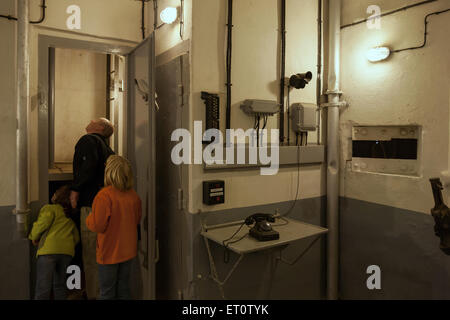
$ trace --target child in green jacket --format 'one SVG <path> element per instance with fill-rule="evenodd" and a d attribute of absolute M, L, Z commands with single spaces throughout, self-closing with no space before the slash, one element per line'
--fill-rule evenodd
<path fill-rule="evenodd" d="M 75 247 L 79 240 L 79 234 L 74 222 L 68 217 L 71 211 L 70 198 L 70 186 L 63 186 L 56 191 L 52 198 L 53 205 L 45 205 L 40 211 L 38 219 L 33 225 L 29 238 L 34 245 L 38 245 L 37 258 L 37 279 L 35 297 L 36 300 L 49 300 L 53 286 L 53 295 L 55 300 L 65 300 L 67 297 L 66 274 L 67 269 L 75 253 Z"/>

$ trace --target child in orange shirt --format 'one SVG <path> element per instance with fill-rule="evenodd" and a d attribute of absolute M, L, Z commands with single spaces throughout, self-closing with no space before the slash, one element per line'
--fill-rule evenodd
<path fill-rule="evenodd" d="M 99 299 L 103 300 L 110 299 L 131 299 L 129 284 L 131 269 L 131 263 L 137 254 L 137 243 L 138 239 L 137 228 L 141 218 L 141 200 L 133 188 L 133 177 L 130 162 L 121 156 L 112 155 L 107 159 L 105 171 L 105 187 L 96 196 L 93 202 L 92 213 L 86 218 L 86 225 L 92 231 L 97 233 L 97 245 L 96 258 L 98 265 L 100 293 Z"/>

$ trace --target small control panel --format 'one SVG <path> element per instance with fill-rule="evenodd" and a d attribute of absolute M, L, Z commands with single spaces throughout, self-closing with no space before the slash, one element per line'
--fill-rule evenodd
<path fill-rule="evenodd" d="M 222 204 L 225 202 L 225 182 L 221 180 L 218 180 L 214 181 L 204 181 L 203 184 L 203 203 L 207 205 L 211 205 Z"/>

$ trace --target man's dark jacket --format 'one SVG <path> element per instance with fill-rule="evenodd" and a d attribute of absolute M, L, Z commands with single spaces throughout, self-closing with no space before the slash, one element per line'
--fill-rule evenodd
<path fill-rule="evenodd" d="M 80 193 L 79 194 L 78 207 L 92 207 L 93 200 L 98 192 L 104 185 L 104 172 L 107 158 L 114 153 L 108 145 L 105 138 L 99 134 L 87 134 L 81 137 L 76 146 L 73 161 L 73 173 L 74 179 L 71 189 Z"/>

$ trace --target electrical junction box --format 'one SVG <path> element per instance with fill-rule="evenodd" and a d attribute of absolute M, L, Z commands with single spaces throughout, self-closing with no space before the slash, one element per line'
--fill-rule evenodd
<path fill-rule="evenodd" d="M 305 103 L 296 103 L 291 105 L 291 111 L 292 125 L 294 132 L 298 133 L 303 132 L 312 131 L 316 131 L 317 121 L 317 107 L 315 104 Z"/>
<path fill-rule="evenodd" d="M 217 180 L 213 181 L 204 181 L 203 184 L 203 203 L 207 205 L 211 205 L 222 204 L 224 203 L 224 199 L 225 185 L 224 181 L 220 180 Z"/>
<path fill-rule="evenodd" d="M 246 114 L 253 115 L 268 115 L 272 116 L 280 111 L 280 107 L 279 105 L 276 101 L 266 100 L 261 100 L 247 99 L 241 104 L 241 108 Z"/>

